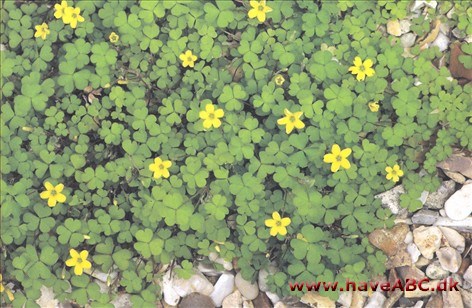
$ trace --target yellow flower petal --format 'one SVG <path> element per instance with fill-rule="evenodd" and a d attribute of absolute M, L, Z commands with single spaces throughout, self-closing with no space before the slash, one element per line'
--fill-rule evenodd
<path fill-rule="evenodd" d="M 334 154 L 328 153 L 330 154 L 325 154 L 323 160 L 324 162 L 329 163 L 334 163 L 332 162 L 336 161 L 336 156 Z"/>
<path fill-rule="evenodd" d="M 286 125 L 286 133 L 289 134 L 293 131 L 294 127 L 294 124 L 293 123 L 289 121 Z"/>
<path fill-rule="evenodd" d="M 82 250 L 80 253 L 80 258 L 83 260 L 87 259 L 88 255 L 89 254 L 87 250 Z"/>
<path fill-rule="evenodd" d="M 56 196 L 50 196 L 48 200 L 48 206 L 50 207 L 54 207 L 56 205 L 57 201 L 55 197 Z"/>
<path fill-rule="evenodd" d="M 70 256 L 75 259 L 76 259 L 80 257 L 80 254 L 74 249 L 70 249 Z"/>
<path fill-rule="evenodd" d="M 224 112 L 223 109 L 217 109 L 215 112 L 215 117 L 220 118 L 224 116 Z"/>
<path fill-rule="evenodd" d="M 48 199 L 50 197 L 51 193 L 50 191 L 44 191 L 40 193 L 40 198 L 43 199 Z"/>
<path fill-rule="evenodd" d="M 54 189 L 54 187 L 51 183 L 47 181 L 47 182 L 44 183 L 44 185 L 47 191 L 50 191 Z"/>
<path fill-rule="evenodd" d="M 265 221 L 265 225 L 268 227 L 274 227 L 276 225 L 276 221 L 273 219 L 266 219 Z"/>
<path fill-rule="evenodd" d="M 54 190 L 58 193 L 62 192 L 64 188 L 64 185 L 63 184 L 59 184 L 55 186 Z"/>
<path fill-rule="evenodd" d="M 341 151 L 340 146 L 336 144 L 333 144 L 332 147 L 332 154 L 334 154 L 336 156 L 340 155 Z"/>
<path fill-rule="evenodd" d="M 367 59 L 363 62 L 363 66 L 366 68 L 368 68 L 372 67 L 373 63 L 371 59 Z"/>
<path fill-rule="evenodd" d="M 61 193 L 57 193 L 55 197 L 56 197 L 57 202 L 62 203 L 64 203 L 66 201 L 66 197 L 65 195 Z"/>
<path fill-rule="evenodd" d="M 343 168 L 347 170 L 348 169 L 350 169 L 351 165 L 349 161 L 350 160 L 344 159 L 340 161 L 340 163 Z"/>
<path fill-rule="evenodd" d="M 338 171 L 341 165 L 340 162 L 336 161 L 334 161 L 331 166 L 331 172 L 333 172 L 333 173 Z"/>
<path fill-rule="evenodd" d="M 362 65 L 362 61 L 360 57 L 358 56 L 356 56 L 353 62 L 354 66 L 360 67 Z"/>
<path fill-rule="evenodd" d="M 215 109 L 213 104 L 207 104 L 205 107 L 206 112 L 210 114 L 213 113 L 214 113 Z"/>
<path fill-rule="evenodd" d="M 352 153 L 352 149 L 350 148 L 345 148 L 347 149 L 343 149 L 340 153 L 341 157 L 346 158 Z"/>
<path fill-rule="evenodd" d="M 75 275 L 80 275 L 78 276 L 82 275 L 83 271 L 83 269 L 81 265 L 77 264 L 74 268 L 74 271 Z"/>
<path fill-rule="evenodd" d="M 284 236 L 287 234 L 287 229 L 285 227 L 281 226 L 277 228 L 277 233 L 278 233 Z"/>
<path fill-rule="evenodd" d="M 282 218 L 281 222 L 282 226 L 286 227 L 286 226 L 290 225 L 291 221 L 291 219 L 287 217 L 283 218 Z"/>
<path fill-rule="evenodd" d="M 77 260 L 73 258 L 66 260 L 65 264 L 70 267 L 75 266 L 75 265 L 77 262 Z"/>
<path fill-rule="evenodd" d="M 258 14 L 258 10 L 255 8 L 250 10 L 249 9 L 248 16 L 248 17 L 252 19 L 255 18 L 256 18 L 257 14 Z"/>
<path fill-rule="evenodd" d="M 272 218 L 276 221 L 280 221 L 281 219 L 281 217 L 279 213 L 274 211 L 272 214 Z"/>

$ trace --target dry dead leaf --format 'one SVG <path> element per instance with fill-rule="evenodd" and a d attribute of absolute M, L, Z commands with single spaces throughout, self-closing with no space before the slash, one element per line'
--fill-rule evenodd
<path fill-rule="evenodd" d="M 437 19 L 432 23 L 433 28 L 429 34 L 422 40 L 419 41 L 420 48 L 421 50 L 425 49 L 427 44 L 432 43 L 437 37 L 439 33 L 440 29 L 441 22 Z"/>
<path fill-rule="evenodd" d="M 449 64 L 449 69 L 450 71 L 452 76 L 456 78 L 464 78 L 471 82 L 472 79 L 472 69 L 466 69 L 464 65 L 458 60 L 459 56 L 463 54 L 463 53 L 461 49 L 461 45 L 459 42 L 455 42 L 455 43 L 451 45 L 451 52 Z"/>

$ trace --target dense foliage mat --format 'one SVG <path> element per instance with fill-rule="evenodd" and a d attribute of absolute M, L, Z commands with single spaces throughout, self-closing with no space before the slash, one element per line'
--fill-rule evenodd
<path fill-rule="evenodd" d="M 42 285 L 52 287 L 59 300 L 104 307 L 115 295 L 101 292 L 90 271 L 119 274 L 107 283 L 131 294 L 134 305 L 154 304 L 160 297 L 158 282 L 163 264 L 180 264 L 179 276 L 190 276 L 196 261 L 213 252 L 236 265 L 245 279 L 256 279 L 258 270 L 274 262 L 279 271 L 269 279 L 272 291 L 289 296 L 288 281 L 364 280 L 384 271 L 384 255 L 370 245 L 365 234 L 378 227 L 391 226 L 393 220 L 374 195 L 402 182 L 407 193 L 401 196 L 401 204 L 412 212 L 423 206 L 418 199 L 423 191 L 437 189 L 436 163 L 451 154 L 454 146 L 472 150 L 471 86 L 460 86 L 447 69 L 448 54 L 414 45 L 406 58 L 398 39 L 382 31 L 389 20 L 406 18 L 409 2 L 377 1 L 139 1 L 92 1 L 35 2 L 3 1 L 2 14 L 1 218 L 2 286 L 13 282 L 14 306 L 34 306 Z M 436 10 L 412 19 L 412 30 L 421 36 L 429 34 L 435 17 L 454 8 L 451 23 L 467 34 L 472 34 L 470 9 L 462 2 L 441 2 Z M 470 45 L 464 45 L 463 63 L 470 63 Z M 2 293 L 3 300 L 10 302 L 13 298 Z"/>

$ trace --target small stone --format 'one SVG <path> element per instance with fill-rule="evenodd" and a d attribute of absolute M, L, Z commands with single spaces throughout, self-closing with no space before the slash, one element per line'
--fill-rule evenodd
<path fill-rule="evenodd" d="M 437 7 L 437 1 L 433 0 L 430 1 L 426 0 L 416 0 L 413 4 L 410 9 L 413 12 L 417 12 L 426 5 L 426 6 L 430 7 L 434 9 Z"/>
<path fill-rule="evenodd" d="M 358 291 L 354 291 L 353 293 L 352 300 L 350 308 L 361 308 L 363 307 L 366 300 L 366 298 L 363 293 Z"/>
<path fill-rule="evenodd" d="M 439 280 L 443 279 L 447 277 L 449 273 L 448 271 L 443 269 L 440 263 L 437 260 L 433 262 L 426 268 L 426 275 L 430 278 L 435 280 Z"/>
<path fill-rule="evenodd" d="M 267 285 L 267 277 L 268 279 L 269 275 L 273 275 L 277 272 L 277 268 L 275 266 L 271 265 L 269 265 L 267 270 L 265 269 L 261 269 L 258 274 L 258 282 L 259 288 L 262 292 L 266 292 L 269 291 L 269 287 Z"/>
<path fill-rule="evenodd" d="M 464 307 L 460 291 L 443 291 L 442 293 L 443 303 L 444 307 L 465 308 Z"/>
<path fill-rule="evenodd" d="M 274 308 L 288 308 L 287 304 L 286 306 L 282 301 L 280 301 L 274 305 Z"/>
<path fill-rule="evenodd" d="M 353 292 L 351 291 L 342 291 L 344 292 L 340 292 L 340 295 L 337 301 L 342 307 L 350 307 L 352 302 L 353 294 Z"/>
<path fill-rule="evenodd" d="M 437 294 L 433 294 L 428 301 L 425 307 L 426 308 L 441 308 L 443 307 L 443 303 L 442 298 L 441 296 Z"/>
<path fill-rule="evenodd" d="M 417 288 L 415 290 L 409 291 L 405 289 L 404 293 L 404 297 L 407 298 L 421 298 L 430 296 L 433 292 L 431 289 L 436 287 L 439 282 L 440 281 L 434 280 L 426 282 L 422 282 L 422 287 L 428 290 L 424 291 Z"/>
<path fill-rule="evenodd" d="M 431 260 L 428 259 L 422 256 L 420 256 L 418 260 L 415 264 L 416 267 L 420 268 L 425 266 L 429 264 Z"/>
<path fill-rule="evenodd" d="M 449 38 L 444 34 L 440 32 L 435 40 L 431 43 L 430 47 L 437 46 L 441 52 L 445 51 L 448 48 L 449 44 Z"/>
<path fill-rule="evenodd" d="M 272 306 L 270 300 L 266 295 L 264 292 L 259 292 L 259 294 L 257 298 L 253 301 L 254 307 L 261 308 L 272 308 Z"/>
<path fill-rule="evenodd" d="M 472 184 L 468 184 L 463 186 L 460 190 L 456 192 L 446 201 L 445 206 L 445 210 L 448 217 L 454 220 L 463 220 L 467 218 L 472 212 Z"/>
<path fill-rule="evenodd" d="M 363 308 L 372 308 L 383 307 L 384 302 L 386 301 L 386 297 L 380 292 L 382 291 L 375 291 L 369 299 L 365 307 Z"/>
<path fill-rule="evenodd" d="M 40 298 L 36 300 L 36 302 L 40 307 L 49 308 L 54 308 L 58 306 L 59 305 L 59 301 L 55 298 L 55 296 L 54 292 L 52 288 L 49 288 L 43 285 L 40 289 L 41 293 L 41 294 Z"/>
<path fill-rule="evenodd" d="M 452 31 L 452 33 L 456 38 L 463 39 L 467 36 L 466 35 L 463 31 L 456 27 Z"/>
<path fill-rule="evenodd" d="M 465 246 L 465 238 L 459 233 L 453 229 L 445 227 L 439 227 L 439 228 L 443 234 L 443 235 L 450 247 L 452 247 L 458 251 L 460 253 L 464 252 Z"/>
<path fill-rule="evenodd" d="M 461 173 L 452 171 L 446 170 L 443 169 L 444 173 L 451 179 L 457 183 L 462 184 L 463 184 L 466 182 L 466 178 Z"/>
<path fill-rule="evenodd" d="M 243 299 L 241 293 L 237 290 L 236 290 L 225 298 L 222 303 L 222 308 L 231 308 L 242 307 L 243 301 Z"/>
<path fill-rule="evenodd" d="M 421 253 L 418 248 L 414 243 L 409 243 L 407 247 L 407 251 L 409 254 L 411 258 L 411 262 L 414 263 L 416 263 L 421 255 Z"/>
<path fill-rule="evenodd" d="M 410 230 L 405 237 L 404 242 L 406 244 L 414 243 L 413 242 L 413 234 Z"/>
<path fill-rule="evenodd" d="M 464 305 L 465 308 L 472 308 L 472 291 L 469 291 L 459 287 L 459 292 L 460 290 L 461 295 Z"/>
<path fill-rule="evenodd" d="M 469 283 L 471 283 L 472 285 L 472 265 L 470 266 L 469 266 L 467 270 L 465 272 L 463 276 L 463 279 Z"/>
<path fill-rule="evenodd" d="M 444 207 L 444 204 L 449 197 L 455 192 L 455 182 L 451 180 L 447 181 L 444 181 L 438 189 L 438 190 L 432 193 L 430 193 L 425 203 L 425 206 L 430 209 L 440 209 Z"/>
<path fill-rule="evenodd" d="M 163 292 L 164 296 L 164 300 L 168 305 L 172 306 L 176 306 L 180 300 L 180 297 L 173 287 L 173 280 L 171 276 L 171 272 L 167 271 L 165 275 L 163 277 L 161 282 L 161 288 Z"/>
<path fill-rule="evenodd" d="M 446 247 L 439 249 L 437 252 L 437 256 L 440 263 L 443 269 L 451 272 L 454 273 L 458 271 L 460 267 L 462 260 L 460 253 L 458 251 L 451 247 Z"/>
<path fill-rule="evenodd" d="M 389 209 L 393 214 L 398 216 L 401 218 L 405 218 L 408 216 L 408 212 L 406 208 L 401 207 L 400 202 L 400 196 L 405 193 L 405 191 L 402 185 L 399 185 L 387 191 L 377 195 L 373 198 L 380 199 L 383 207 Z"/>
<path fill-rule="evenodd" d="M 440 217 L 436 223 L 434 224 L 437 226 L 442 226 L 451 228 L 462 232 L 471 233 L 472 231 L 472 216 L 470 216 L 463 220 L 454 220 L 447 217 Z"/>
<path fill-rule="evenodd" d="M 235 276 L 230 273 L 223 273 L 219 278 L 217 282 L 214 286 L 214 291 L 211 293 L 210 297 L 213 301 L 216 306 L 221 306 L 223 299 L 227 296 L 233 292 L 234 286 L 234 277 Z"/>
<path fill-rule="evenodd" d="M 259 292 L 259 288 L 257 282 L 253 283 L 242 278 L 241 272 L 240 272 L 236 275 L 235 280 L 235 284 L 238 289 L 241 293 L 243 297 L 249 300 L 253 300 L 254 299 L 258 296 Z"/>
<path fill-rule="evenodd" d="M 172 282 L 172 286 L 177 293 L 180 297 L 184 297 L 192 293 L 197 293 L 202 294 L 208 296 L 212 293 L 214 288 L 212 284 L 208 280 L 207 278 L 200 273 L 196 273 L 188 279 L 183 279 L 178 277 L 174 277 Z"/>
<path fill-rule="evenodd" d="M 224 271 L 219 271 L 215 269 L 213 265 L 207 263 L 201 262 L 200 262 L 197 267 L 198 271 L 207 276 L 212 276 L 212 277 L 221 275 L 223 272 Z"/>
<path fill-rule="evenodd" d="M 93 270 L 89 275 L 105 283 L 107 283 L 107 281 L 111 281 L 115 280 L 118 275 L 118 272 L 114 271 L 108 274 L 109 273 L 104 273 L 100 271 L 96 270 Z"/>
<path fill-rule="evenodd" d="M 410 266 L 404 266 L 406 267 L 401 267 L 397 269 L 399 276 L 403 279 L 401 280 L 406 281 L 406 279 L 411 279 L 420 280 L 426 277 L 424 272 L 417 268 L 418 267 Z"/>
<path fill-rule="evenodd" d="M 234 269 L 233 268 L 232 262 L 227 261 L 222 258 L 218 257 L 218 254 L 214 252 L 211 252 L 209 255 L 209 259 L 214 262 L 222 265 L 226 271 L 230 271 Z"/>
<path fill-rule="evenodd" d="M 410 30 L 411 22 L 409 20 L 405 19 L 401 20 L 400 21 L 400 25 L 401 33 L 404 34 L 408 32 L 410 32 Z"/>
<path fill-rule="evenodd" d="M 131 299 L 131 295 L 126 293 L 122 293 L 118 295 L 117 296 L 111 303 L 112 304 L 113 304 L 115 308 L 125 308 L 132 307 Z"/>
<path fill-rule="evenodd" d="M 422 209 L 417 212 L 413 215 L 411 219 L 413 224 L 426 225 L 431 225 L 435 223 L 439 217 L 439 216 L 438 212 L 427 210 Z"/>
<path fill-rule="evenodd" d="M 423 256 L 428 259 L 432 259 L 434 254 L 439 248 L 441 243 L 442 233 L 438 227 L 427 227 L 421 226 L 413 231 L 414 241 Z"/>
<path fill-rule="evenodd" d="M 255 308 L 253 302 L 249 300 L 243 300 L 243 304 L 242 307 L 245 308 Z"/>
<path fill-rule="evenodd" d="M 370 242 L 376 247 L 383 251 L 389 256 L 396 254 L 399 249 L 404 245 L 403 243 L 405 238 L 409 231 L 408 225 L 404 224 L 399 224 L 390 229 L 377 229 L 370 233 L 368 237 Z"/>
<path fill-rule="evenodd" d="M 181 308 L 192 308 L 199 307 L 212 308 L 216 306 L 214 304 L 210 297 L 200 294 L 196 293 L 192 293 L 190 294 L 184 298 L 182 300 L 178 307 Z M 131 307 L 133 306 L 129 306 L 127 307 Z"/>
<path fill-rule="evenodd" d="M 403 33 L 401 31 L 400 22 L 397 20 L 391 20 L 387 22 L 387 33 L 388 33 L 395 36 L 399 36 Z"/>
<path fill-rule="evenodd" d="M 412 47 L 415 43 L 416 39 L 416 34 L 412 33 L 405 33 L 405 34 L 401 36 L 400 40 L 402 45 L 404 48 L 408 48 Z"/>
<path fill-rule="evenodd" d="M 280 301 L 280 297 L 276 294 L 271 292 L 265 292 L 267 297 L 269 298 L 272 303 L 273 304 L 274 304 Z"/>
<path fill-rule="evenodd" d="M 312 292 L 308 292 L 304 294 L 300 300 L 302 303 L 312 306 L 310 307 L 314 307 L 335 308 L 335 302 L 329 298 L 321 295 L 318 293 Z"/>

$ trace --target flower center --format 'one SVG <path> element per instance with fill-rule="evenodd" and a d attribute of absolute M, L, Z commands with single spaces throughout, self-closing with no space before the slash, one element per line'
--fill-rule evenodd
<path fill-rule="evenodd" d="M 396 170 L 392 170 L 391 174 L 394 176 L 397 175 L 397 171 Z"/>
<path fill-rule="evenodd" d="M 51 196 L 55 196 L 57 193 L 55 189 L 54 189 L 50 191 Z"/>
<path fill-rule="evenodd" d="M 165 168 L 163 164 L 161 164 L 160 166 L 159 164 L 159 169 L 162 170 Z"/>
<path fill-rule="evenodd" d="M 282 225 L 281 221 L 276 221 L 276 226 L 279 227 Z"/>
<path fill-rule="evenodd" d="M 258 8 L 259 11 L 264 11 L 264 6 L 263 5 L 259 5 Z"/>
<path fill-rule="evenodd" d="M 215 118 L 215 114 L 213 113 L 209 113 L 209 117 L 210 119 L 214 119 Z"/>
<path fill-rule="evenodd" d="M 341 160 L 342 162 L 342 158 L 343 159 L 341 155 L 339 155 L 336 157 L 336 161 L 340 162 Z"/>
<path fill-rule="evenodd" d="M 293 123 L 293 122 L 297 121 L 296 120 L 295 116 L 291 115 L 293 116 L 290 116 L 289 121 Z"/>
<path fill-rule="evenodd" d="M 77 14 L 73 13 L 72 16 L 73 19 L 77 19 Z"/>
<path fill-rule="evenodd" d="M 192 62 L 193 60 L 191 56 L 189 56 L 188 58 L 187 56 L 187 61 Z"/>
<path fill-rule="evenodd" d="M 79 257 L 77 260 L 78 265 L 79 264 L 83 262 L 82 258 Z"/>
<path fill-rule="evenodd" d="M 364 65 L 360 65 L 359 69 L 362 71 L 365 71 L 365 66 Z"/>

